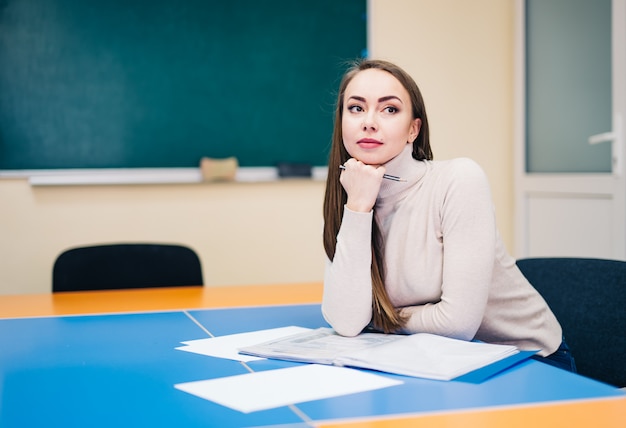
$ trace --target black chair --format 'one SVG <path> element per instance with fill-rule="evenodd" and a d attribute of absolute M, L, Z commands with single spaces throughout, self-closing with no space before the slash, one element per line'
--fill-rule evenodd
<path fill-rule="evenodd" d="M 528 258 L 518 260 L 517 265 L 526 277 L 545 299 L 562 325 L 565 338 L 573 353 L 578 371 L 582 375 L 620 387 L 626 387 L 626 261 L 584 258 Z"/>
<path fill-rule="evenodd" d="M 53 269 L 53 292 L 159 287 L 188 286 L 203 286 L 203 279 L 200 259 L 193 249 L 181 245 L 142 243 L 119 243 L 121 244 L 98 245 L 73 248 L 65 251 L 56 259 Z"/>

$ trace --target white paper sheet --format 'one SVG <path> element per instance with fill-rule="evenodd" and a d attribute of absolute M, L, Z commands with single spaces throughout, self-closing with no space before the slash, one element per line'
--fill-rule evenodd
<path fill-rule="evenodd" d="M 176 384 L 175 388 L 233 409 L 245 413 L 263 410 L 304 402 L 383 388 L 401 384 L 401 381 L 370 373 L 347 368 L 314 364 L 309 364 L 300 366 L 221 378 Z"/>
<path fill-rule="evenodd" d="M 239 354 L 238 349 L 244 347 L 267 341 L 276 339 L 303 332 L 312 329 L 294 326 L 285 327 L 249 332 L 203 339 L 193 340 L 182 342 L 185 345 L 174 349 L 205 355 L 245 362 L 262 359 L 262 358 Z"/>

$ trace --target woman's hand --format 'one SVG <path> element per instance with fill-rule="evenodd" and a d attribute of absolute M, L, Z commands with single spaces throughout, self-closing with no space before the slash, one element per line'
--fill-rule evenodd
<path fill-rule="evenodd" d="M 347 208 L 352 211 L 361 212 L 368 212 L 372 210 L 379 192 L 385 170 L 383 166 L 375 166 L 367 165 L 351 157 L 344 165 L 344 170 L 341 174 L 340 181 L 347 194 Z"/>

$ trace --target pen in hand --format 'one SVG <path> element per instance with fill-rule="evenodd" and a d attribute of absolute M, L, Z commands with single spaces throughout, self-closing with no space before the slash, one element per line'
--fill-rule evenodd
<path fill-rule="evenodd" d="M 384 173 L 383 178 L 386 179 L 399 182 L 406 182 L 406 180 L 396 176 L 385 174 Z M 344 165 L 340 165 L 339 168 L 343 170 L 345 170 L 345 166 Z"/>

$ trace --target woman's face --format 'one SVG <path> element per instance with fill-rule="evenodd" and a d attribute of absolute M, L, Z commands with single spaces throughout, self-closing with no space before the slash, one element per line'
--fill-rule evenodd
<path fill-rule="evenodd" d="M 342 116 L 342 127 L 343 143 L 350 156 L 366 164 L 373 165 L 381 165 L 396 157 L 409 144 L 413 143 L 417 136 L 421 125 L 421 119 L 412 119 L 412 107 L 408 92 L 394 76 L 384 70 L 374 69 L 367 69 L 357 73 L 346 87 Z"/>

